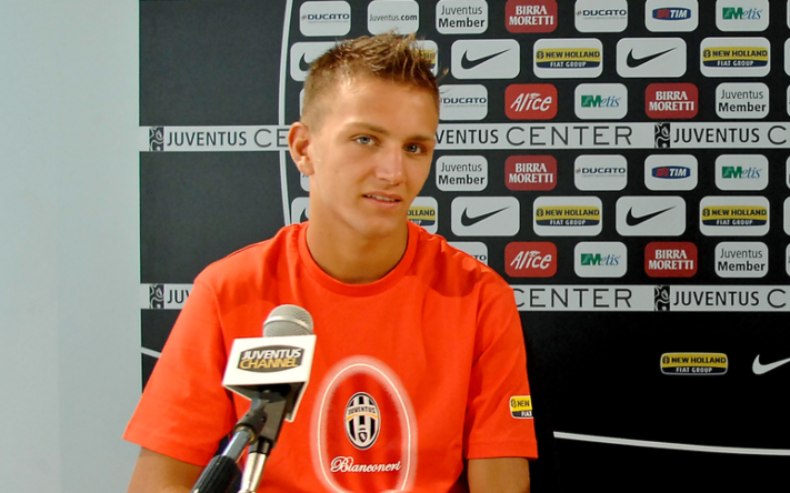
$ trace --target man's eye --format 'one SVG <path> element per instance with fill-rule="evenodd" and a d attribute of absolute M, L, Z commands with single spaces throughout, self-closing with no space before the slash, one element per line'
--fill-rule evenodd
<path fill-rule="evenodd" d="M 415 144 L 408 144 L 405 149 L 410 153 L 419 153 L 423 151 L 423 147 L 419 145 Z"/>
<path fill-rule="evenodd" d="M 357 136 L 355 140 L 359 143 L 361 144 L 368 145 L 373 143 L 373 139 L 369 136 Z"/>

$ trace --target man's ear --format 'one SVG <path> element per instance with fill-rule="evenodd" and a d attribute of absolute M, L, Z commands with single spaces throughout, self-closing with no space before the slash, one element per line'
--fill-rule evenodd
<path fill-rule="evenodd" d="M 299 171 L 305 176 L 309 176 L 313 174 L 313 166 L 312 159 L 310 155 L 310 129 L 303 123 L 299 121 L 293 123 L 290 127 L 288 135 L 288 142 L 291 157 Z"/>

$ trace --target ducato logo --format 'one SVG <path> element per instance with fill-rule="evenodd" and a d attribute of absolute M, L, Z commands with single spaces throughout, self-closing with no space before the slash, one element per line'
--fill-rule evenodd
<path fill-rule="evenodd" d="M 347 402 L 344 418 L 346 435 L 350 443 L 356 448 L 360 450 L 366 450 L 374 445 L 380 433 L 381 421 L 381 416 L 379 408 L 376 402 L 370 394 L 363 392 L 357 392 Z"/>
<path fill-rule="evenodd" d="M 270 346 L 264 346 L 247 350 L 241 353 L 237 367 L 241 370 L 263 373 L 268 373 L 289 370 L 301 366 L 304 354 L 304 349 L 300 347 L 281 345 L 274 345 Z"/>
<path fill-rule="evenodd" d="M 351 9 L 349 3 L 345 1 L 308 1 L 301 5 L 299 17 L 301 33 L 306 36 L 342 36 L 348 34 L 351 24 Z"/>
<path fill-rule="evenodd" d="M 476 84 L 465 84 L 451 85 L 450 84 L 440 86 L 440 120 L 445 121 L 470 120 L 482 120 L 487 116 L 488 110 L 488 90 L 484 85 Z"/>
<path fill-rule="evenodd" d="M 621 32 L 626 29 L 628 21 L 628 5 L 626 0 L 577 0 L 575 6 L 575 25 L 578 31 L 583 32 Z"/>

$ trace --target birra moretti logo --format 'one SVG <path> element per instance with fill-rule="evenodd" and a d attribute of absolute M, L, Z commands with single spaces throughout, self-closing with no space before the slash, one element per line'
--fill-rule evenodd
<path fill-rule="evenodd" d="M 238 368 L 242 370 L 265 373 L 282 371 L 300 367 L 301 366 L 304 354 L 304 349 L 300 347 L 281 345 L 275 346 L 264 346 L 243 351 L 240 356 L 238 364 Z"/>

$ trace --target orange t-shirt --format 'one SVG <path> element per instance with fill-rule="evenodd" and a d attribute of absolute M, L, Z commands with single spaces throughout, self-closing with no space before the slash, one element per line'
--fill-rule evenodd
<path fill-rule="evenodd" d="M 345 284 L 330 277 L 317 266 L 307 250 L 305 232 L 309 222 L 285 227 L 272 239 L 249 246 L 211 265 L 198 276 L 123 437 L 147 448 L 196 465 L 205 465 L 216 452 L 218 443 L 249 408 L 249 401 L 222 388 L 222 379 L 232 340 L 242 337 L 262 337 L 262 324 L 271 310 L 282 304 L 302 305 L 313 317 L 317 344 L 309 381 L 294 422 L 284 422 L 278 441 L 267 460 L 260 490 L 277 492 L 355 491 L 364 492 L 391 490 L 432 492 L 464 490 L 462 475 L 465 459 L 500 457 L 537 457 L 537 451 L 522 332 L 512 290 L 499 275 L 470 256 L 453 248 L 441 237 L 410 223 L 408 248 L 398 265 L 382 279 L 368 284 Z"/>

